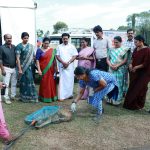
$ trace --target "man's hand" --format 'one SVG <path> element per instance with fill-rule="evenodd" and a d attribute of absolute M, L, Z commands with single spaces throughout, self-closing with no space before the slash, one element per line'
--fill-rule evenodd
<path fill-rule="evenodd" d="M 71 111 L 74 112 L 76 111 L 76 103 L 74 101 L 71 106 Z"/>
<path fill-rule="evenodd" d="M 63 63 L 62 63 L 64 68 L 67 68 L 69 65 L 70 64 L 65 62 Z"/>
<path fill-rule="evenodd" d="M 0 83 L 0 89 L 4 88 L 3 87 L 3 83 L 1 81 Z"/>

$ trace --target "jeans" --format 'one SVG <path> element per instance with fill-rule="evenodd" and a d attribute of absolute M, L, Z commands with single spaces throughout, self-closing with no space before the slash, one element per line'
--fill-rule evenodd
<path fill-rule="evenodd" d="M 5 93 L 4 98 L 6 99 L 10 99 L 8 94 L 9 90 L 9 85 L 11 81 L 11 97 L 15 97 L 16 95 L 16 85 L 17 83 L 16 70 L 15 68 L 4 67 L 4 69 L 6 73 L 5 77 L 4 75 L 3 77 L 3 81 L 6 85 Z"/>

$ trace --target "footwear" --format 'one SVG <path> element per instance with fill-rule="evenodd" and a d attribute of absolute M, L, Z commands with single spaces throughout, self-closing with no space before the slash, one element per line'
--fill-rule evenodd
<path fill-rule="evenodd" d="M 58 102 L 63 102 L 65 100 L 63 99 L 59 99 Z"/>
<path fill-rule="evenodd" d="M 73 99 L 73 96 L 71 96 L 67 99 Z"/>
<path fill-rule="evenodd" d="M 37 99 L 36 98 L 35 103 L 38 103 L 40 101 Z"/>
<path fill-rule="evenodd" d="M 112 100 L 112 104 L 116 106 L 121 104 L 122 101 L 118 101 Z"/>
<path fill-rule="evenodd" d="M 15 97 L 11 97 L 11 100 L 14 101 L 15 101 Z"/>
<path fill-rule="evenodd" d="M 111 99 L 107 99 L 106 102 L 108 104 L 112 104 L 112 100 Z"/>
<path fill-rule="evenodd" d="M 4 102 L 7 104 L 11 104 L 12 103 L 9 99 L 5 99 Z"/>
<path fill-rule="evenodd" d="M 100 114 L 95 114 L 97 115 L 93 118 L 92 119 L 95 123 L 99 124 L 102 117 L 102 115 Z"/>

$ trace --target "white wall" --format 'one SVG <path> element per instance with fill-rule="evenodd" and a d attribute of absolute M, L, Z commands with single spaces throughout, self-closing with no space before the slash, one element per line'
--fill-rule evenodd
<path fill-rule="evenodd" d="M 34 45 L 36 44 L 36 31 L 35 13 L 35 9 L 34 2 L 31 0 L 0 0 L 0 12 L 1 20 L 2 36 L 7 33 L 12 34 L 13 40 L 13 44 L 15 44 L 15 45 L 21 42 L 21 33 L 24 32 L 28 32 L 30 36 L 29 41 L 31 43 Z"/>

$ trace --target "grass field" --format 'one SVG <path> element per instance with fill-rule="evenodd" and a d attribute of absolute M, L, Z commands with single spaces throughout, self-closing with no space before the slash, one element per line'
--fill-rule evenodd
<path fill-rule="evenodd" d="M 144 109 L 140 111 L 129 111 L 122 108 L 122 106 L 117 107 L 104 104 L 105 112 L 101 121 L 100 124 L 96 124 L 92 121 L 91 108 L 87 105 L 86 101 L 81 101 L 78 107 L 78 112 L 72 117 L 74 118 L 71 122 L 67 122 L 59 124 L 53 124 L 39 130 L 33 129 L 28 132 L 22 137 L 18 140 L 16 144 L 12 148 L 12 150 L 133 150 L 146 150 L 146 148 L 150 149 L 150 114 L 146 111 L 150 109 L 150 87 L 147 96 L 147 101 Z M 17 101 L 13 102 L 10 106 L 3 103 L 3 107 L 5 115 L 6 120 L 9 128 L 11 132 L 15 135 L 23 128 L 28 126 L 24 122 L 25 116 L 46 105 L 60 105 L 66 108 L 69 108 L 72 100 L 68 100 L 60 104 L 56 102 L 50 104 L 42 103 L 33 104 L 31 103 L 24 103 Z M 0 149 L 3 149 L 3 144 L 0 142 Z M 77 83 L 74 88 L 77 89 Z M 140 147 L 144 146 L 144 148 Z"/>

